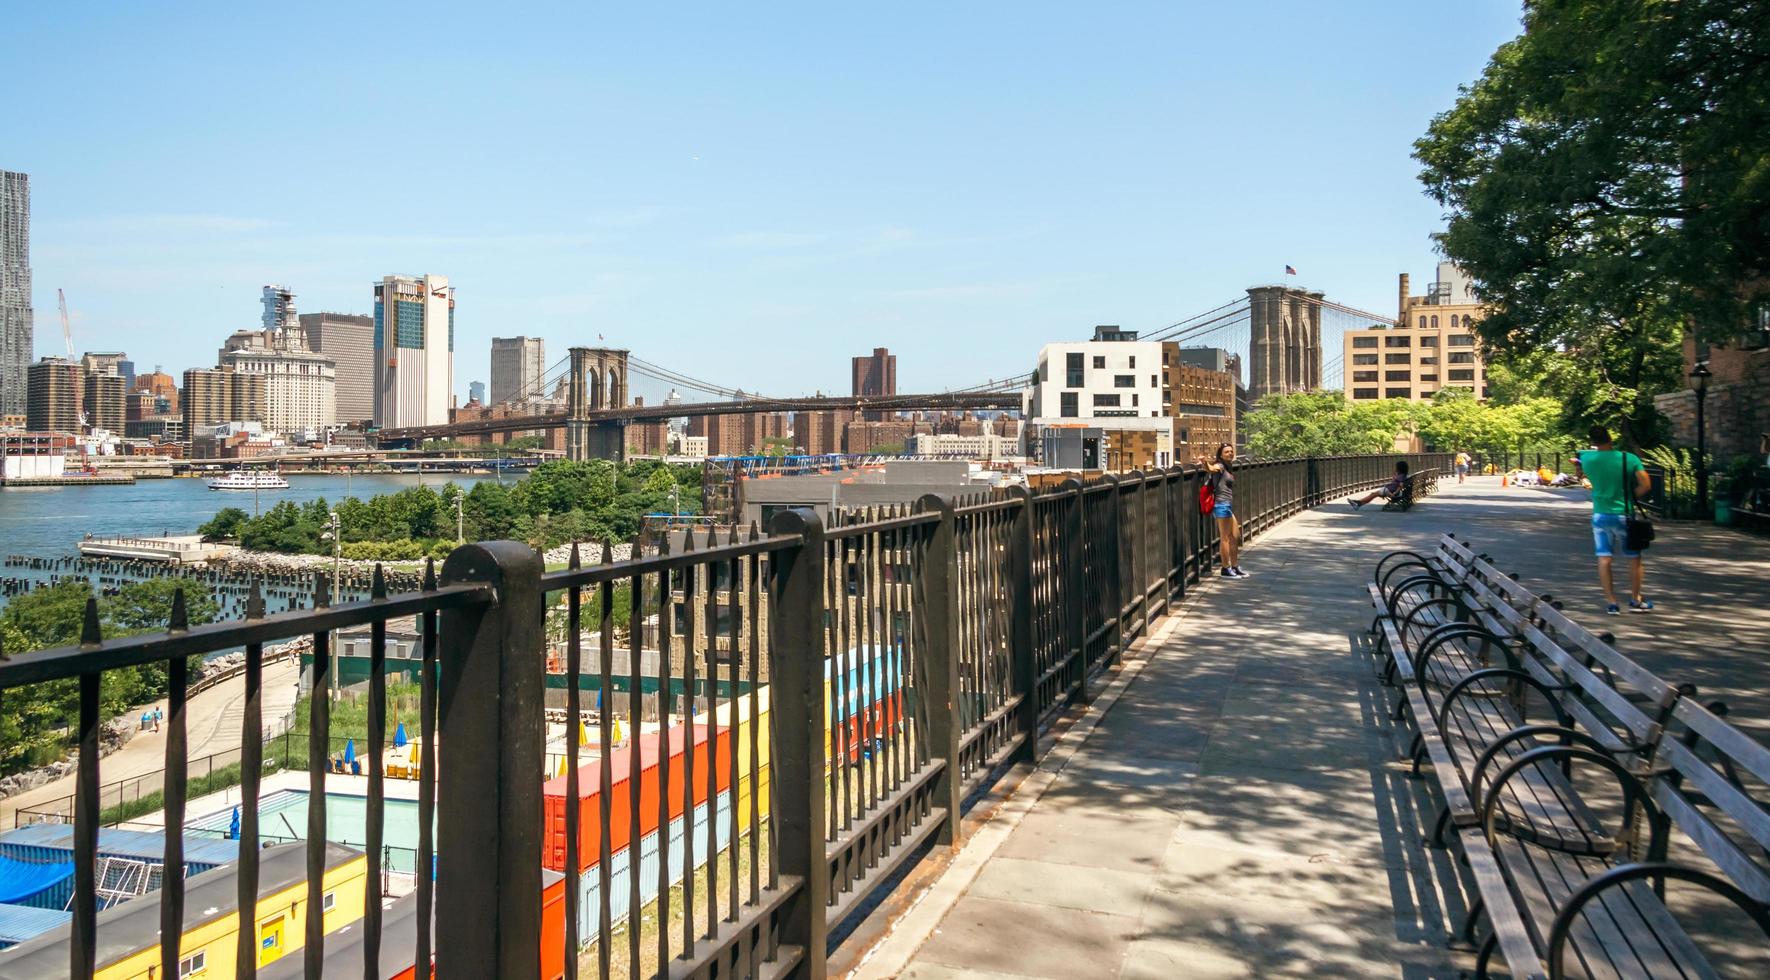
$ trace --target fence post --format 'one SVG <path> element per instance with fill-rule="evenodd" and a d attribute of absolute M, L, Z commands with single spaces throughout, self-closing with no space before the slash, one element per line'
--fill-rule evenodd
<path fill-rule="evenodd" d="M 776 514 L 769 524 L 770 536 L 799 536 L 801 544 L 769 555 L 769 626 L 771 685 L 775 744 L 772 755 L 777 854 L 774 859 L 780 875 L 800 878 L 798 889 L 781 915 L 780 941 L 800 948 L 804 953 L 793 975 L 801 980 L 822 980 L 826 974 L 827 925 L 826 916 L 830 885 L 824 838 L 826 794 L 824 727 L 825 546 L 823 524 L 812 510 L 795 509 Z"/>
<path fill-rule="evenodd" d="M 482 583 L 494 589 L 491 603 L 442 610 L 440 630 L 439 744 L 441 768 L 439 782 L 471 798 L 466 805 L 443 807 L 438 816 L 438 875 L 436 919 L 438 977 L 536 977 L 540 971 L 542 791 L 535 767 L 543 758 L 544 683 L 542 566 L 538 554 L 521 542 L 495 541 L 462 546 L 450 554 L 442 570 L 442 585 Z"/>
<path fill-rule="evenodd" d="M 1038 672 L 1034 649 L 1032 584 L 1035 542 L 1034 538 L 1033 495 L 1024 485 L 1010 488 L 1010 495 L 1020 502 L 1010 528 L 1008 559 L 1010 581 L 1011 605 L 1009 620 L 1009 649 L 1014 688 L 1021 698 L 1017 713 L 1018 726 L 1023 742 L 1016 755 L 1021 760 L 1031 762 L 1037 759 L 1039 711 L 1037 684 Z"/>
<path fill-rule="evenodd" d="M 1088 625 L 1086 621 L 1087 605 L 1085 601 L 1086 582 L 1084 524 L 1085 494 L 1083 484 L 1074 477 L 1062 481 L 1062 490 L 1071 498 L 1071 505 L 1065 509 L 1062 526 L 1056 550 L 1064 556 L 1064 580 L 1061 592 L 1065 609 L 1064 621 L 1069 625 L 1070 635 L 1066 638 L 1067 656 L 1071 657 L 1077 674 L 1077 702 L 1085 705 L 1091 701 L 1088 682 L 1089 666 L 1087 654 Z"/>
<path fill-rule="evenodd" d="M 1175 575 L 1174 589 L 1179 599 L 1184 601 L 1187 585 L 1189 527 L 1191 522 L 1191 512 L 1197 508 L 1188 492 L 1188 483 L 1185 467 L 1176 465 L 1169 473 L 1169 508 L 1172 518 L 1169 526 L 1170 540 L 1170 566 Z"/>
<path fill-rule="evenodd" d="M 958 712 L 959 678 L 959 624 L 956 618 L 956 580 L 952 573 L 956 557 L 954 505 L 951 500 L 929 493 L 918 500 L 919 511 L 938 513 L 941 519 L 923 545 L 921 567 L 916 570 L 925 592 L 920 621 L 925 639 L 920 652 L 925 659 L 929 726 L 929 755 L 944 763 L 933 790 L 933 805 L 946 809 L 936 841 L 951 846 L 958 838 L 963 780 L 959 747 L 961 735 Z"/>
<path fill-rule="evenodd" d="M 1110 604 L 1109 612 L 1113 627 L 1107 638 L 1110 647 L 1102 653 L 1110 658 L 1109 662 L 1116 662 L 1120 659 L 1126 636 L 1126 597 L 1124 569 L 1127 556 L 1122 516 L 1123 508 L 1123 480 L 1116 474 L 1109 474 L 1103 477 L 1109 488 L 1106 494 L 1109 503 L 1102 538 L 1109 546 L 1105 571 L 1107 576 L 1106 589 Z"/>

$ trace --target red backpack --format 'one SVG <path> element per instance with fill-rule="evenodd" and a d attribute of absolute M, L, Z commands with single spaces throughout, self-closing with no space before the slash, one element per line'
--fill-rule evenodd
<path fill-rule="evenodd" d="M 1206 479 L 1202 481 L 1199 490 L 1199 503 L 1200 513 L 1209 514 L 1215 509 L 1215 497 L 1212 479 L 1207 475 Z"/>

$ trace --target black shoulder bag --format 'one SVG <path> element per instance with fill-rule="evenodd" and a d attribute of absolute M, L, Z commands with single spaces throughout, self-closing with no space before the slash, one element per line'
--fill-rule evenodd
<path fill-rule="evenodd" d="M 1634 507 L 1635 494 L 1627 465 L 1627 449 L 1620 451 L 1622 475 L 1622 492 L 1625 503 L 1625 549 L 1638 554 L 1647 550 L 1655 538 L 1655 529 L 1652 521 Z"/>

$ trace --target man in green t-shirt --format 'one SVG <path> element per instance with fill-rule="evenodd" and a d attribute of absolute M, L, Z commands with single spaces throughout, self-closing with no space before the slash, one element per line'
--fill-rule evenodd
<path fill-rule="evenodd" d="M 1632 559 L 1630 612 L 1645 613 L 1653 609 L 1653 603 L 1642 594 L 1644 571 L 1642 554 L 1626 549 L 1626 512 L 1634 506 L 1631 500 L 1645 495 L 1650 490 L 1650 479 L 1639 457 L 1634 454 L 1615 450 L 1609 433 L 1604 426 L 1593 426 L 1588 434 L 1594 449 L 1578 453 L 1574 461 L 1592 488 L 1593 517 L 1591 521 L 1601 586 L 1606 596 L 1608 614 L 1617 615 L 1621 611 L 1613 587 L 1612 560 L 1616 554 Z"/>

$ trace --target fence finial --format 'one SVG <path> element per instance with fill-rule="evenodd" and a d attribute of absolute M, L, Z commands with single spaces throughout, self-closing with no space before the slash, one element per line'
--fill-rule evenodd
<path fill-rule="evenodd" d="M 435 571 L 435 561 L 434 557 L 427 557 L 426 562 L 425 571 L 421 586 L 424 591 L 434 591 L 437 587 L 437 581 Z"/>
<path fill-rule="evenodd" d="M 180 633 L 188 631 L 188 613 L 185 592 L 182 586 L 175 589 L 173 601 L 169 616 L 168 627 L 168 633 Z"/>
<path fill-rule="evenodd" d="M 91 648 L 102 644 L 102 635 L 99 618 L 97 602 L 95 597 L 89 596 L 84 611 L 80 643 L 83 648 Z"/>
<path fill-rule="evenodd" d="M 262 618 L 265 614 L 265 602 L 261 585 L 259 581 L 255 579 L 252 583 L 248 594 L 245 613 L 247 620 Z"/>
<path fill-rule="evenodd" d="M 371 600 L 383 600 L 387 598 L 387 586 L 382 564 L 378 562 L 373 566 L 371 585 Z"/>
<path fill-rule="evenodd" d="M 568 567 L 573 570 L 579 569 L 581 565 L 580 550 L 578 542 L 574 541 L 571 545 L 568 562 Z"/>

